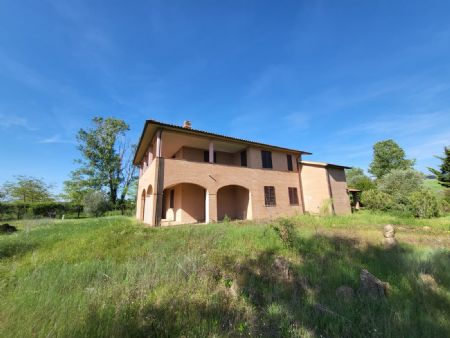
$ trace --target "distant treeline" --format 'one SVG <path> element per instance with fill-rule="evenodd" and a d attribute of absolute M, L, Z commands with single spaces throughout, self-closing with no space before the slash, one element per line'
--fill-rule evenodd
<path fill-rule="evenodd" d="M 14 202 L 0 202 L 0 219 L 3 220 L 22 219 L 27 218 L 62 218 L 63 215 L 68 218 L 79 218 L 83 216 L 83 205 L 69 202 L 38 202 L 34 203 Z M 122 204 L 119 208 L 113 208 L 109 211 L 115 211 L 119 214 L 129 214 L 133 213 L 135 206 L 132 202 Z"/>

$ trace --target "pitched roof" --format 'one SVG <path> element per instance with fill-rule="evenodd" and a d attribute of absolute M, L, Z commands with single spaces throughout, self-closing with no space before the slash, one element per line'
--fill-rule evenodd
<path fill-rule="evenodd" d="M 340 165 L 328 163 L 322 162 L 320 162 L 306 161 L 303 160 L 299 162 L 302 164 L 309 165 L 321 166 L 326 167 L 330 167 L 346 169 L 351 169 L 352 167 Z"/>
<path fill-rule="evenodd" d="M 144 145 L 142 144 L 148 128 L 151 125 L 167 129 L 200 136 L 217 138 L 225 141 L 229 141 L 237 143 L 242 143 L 267 148 L 274 149 L 296 153 L 309 155 L 313 153 L 300 150 L 291 149 L 267 144 L 262 143 L 228 136 L 195 129 L 181 127 L 181 126 L 170 124 L 165 123 L 154 120 L 146 120 L 146 122 L 139 141 L 135 154 L 133 162 L 134 164 L 138 164 L 140 160 L 143 156 L 144 149 L 141 147 L 147 147 L 148 143 Z M 150 138 L 150 141 L 153 137 L 153 134 Z"/>

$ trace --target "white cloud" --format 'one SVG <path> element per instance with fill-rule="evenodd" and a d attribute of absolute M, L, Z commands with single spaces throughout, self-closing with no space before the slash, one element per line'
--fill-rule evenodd
<path fill-rule="evenodd" d="M 52 136 L 47 138 L 44 138 L 38 141 L 38 143 L 47 144 L 66 143 L 75 143 L 74 141 L 63 139 L 60 134 L 56 134 Z"/>
<path fill-rule="evenodd" d="M 10 115 L 0 114 L 0 129 L 8 129 L 14 127 L 21 127 L 29 130 L 33 130 L 29 124 L 27 119 L 23 117 L 15 115 Z"/>

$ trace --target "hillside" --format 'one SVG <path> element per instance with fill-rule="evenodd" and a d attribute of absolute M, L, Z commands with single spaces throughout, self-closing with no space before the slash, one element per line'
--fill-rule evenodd
<path fill-rule="evenodd" d="M 450 337 L 450 235 L 450 217 L 431 220 L 400 219 L 395 217 L 360 213 L 349 217 L 323 217 L 301 216 L 291 221 L 296 224 L 292 233 L 277 222 L 270 224 L 244 223 L 226 223 L 158 228 L 146 228 L 132 219 L 124 217 L 58 221 L 26 221 L 15 223 L 21 231 L 12 235 L 0 235 L 0 337 L 91 336 L 104 337 L 185 336 L 191 337 L 214 336 L 280 336 L 331 337 L 335 336 L 376 337 Z M 355 295 L 348 301 L 335 290 L 344 284 L 358 290 L 360 270 L 367 269 L 390 286 L 386 301 Z M 400 249 L 386 250 L 380 245 L 382 225 L 387 223 L 402 224 L 396 228 Z M 420 279 L 420 273 L 432 276 L 433 282 L 428 284 Z"/>

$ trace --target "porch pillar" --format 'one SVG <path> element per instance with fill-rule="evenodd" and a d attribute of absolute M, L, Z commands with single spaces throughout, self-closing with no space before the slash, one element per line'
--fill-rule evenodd
<path fill-rule="evenodd" d="M 209 146 L 209 163 L 214 163 L 214 145 L 212 141 L 210 141 Z"/>
<path fill-rule="evenodd" d="M 163 130 L 159 129 L 156 136 L 157 137 L 156 142 L 156 157 L 162 157 L 162 151 L 161 153 L 162 145 L 162 139 L 161 137 L 162 131 Z"/>
<path fill-rule="evenodd" d="M 217 198 L 215 192 L 214 194 L 210 193 L 207 190 L 206 194 L 205 207 L 205 223 L 216 222 L 217 222 Z"/>

